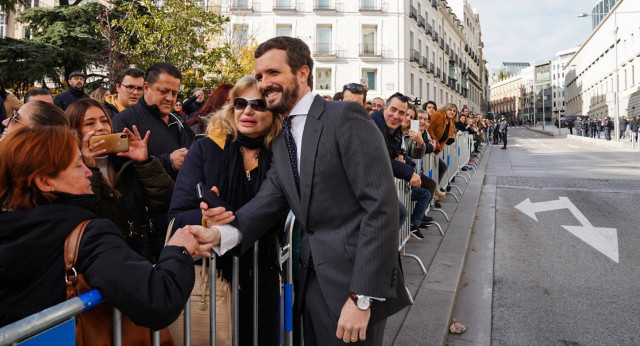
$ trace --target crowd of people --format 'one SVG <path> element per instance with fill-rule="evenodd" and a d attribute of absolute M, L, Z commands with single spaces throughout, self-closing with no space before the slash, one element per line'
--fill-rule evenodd
<path fill-rule="evenodd" d="M 612 132 L 615 131 L 615 123 L 607 115 L 603 118 L 599 117 L 588 117 L 577 117 L 574 119 L 564 119 L 563 126 L 569 129 L 571 135 L 573 135 L 575 130 L 575 135 L 585 137 L 601 139 L 602 132 L 603 133 L 606 140 L 612 140 Z M 638 141 L 638 135 L 640 131 L 640 117 L 633 117 L 621 116 L 618 123 L 619 135 L 619 139 L 627 139 L 636 142 Z"/>
<path fill-rule="evenodd" d="M 155 63 L 145 72 L 133 67 L 120 71 L 112 88 L 100 88 L 87 95 L 84 90 L 85 74 L 79 71 L 69 74 L 68 90 L 54 97 L 45 89 L 31 89 L 21 101 L 2 86 L 4 118 L 0 150 L 0 327 L 78 294 L 63 257 L 70 234 L 88 219 L 78 244 L 78 256 L 73 269 L 135 323 L 158 331 L 175 321 L 203 274 L 210 248 L 217 254 L 216 273 L 216 299 L 201 301 L 217 308 L 217 344 L 231 344 L 231 286 L 238 285 L 243 303 L 253 295 L 252 277 L 258 274 L 259 332 L 260 345 L 279 344 L 279 265 L 276 250 L 289 209 L 297 216 L 294 239 L 296 310 L 302 317 L 294 328 L 298 340 L 303 337 L 305 345 L 327 345 L 348 342 L 381 345 L 386 318 L 409 304 L 398 253 L 398 227 L 409 217 L 413 237 L 420 239 L 434 219 L 425 215 L 429 205 L 444 200 L 443 182 L 430 179 L 421 170 L 424 156 L 441 152 L 465 131 L 475 138 L 474 156 L 491 135 L 507 144 L 507 121 L 494 122 L 450 102 L 439 109 L 433 100 L 420 105 L 398 91 L 385 100 L 379 97 L 367 100 L 367 86 L 351 82 L 333 97 L 312 94 L 313 64 L 308 46 L 298 39 L 278 36 L 261 44 L 256 50 L 255 75 L 242 77 L 235 85 L 221 84 L 207 96 L 200 88 L 182 102 L 178 99 L 183 74 L 170 62 Z M 240 344 L 249 344 L 253 338 L 251 305 L 240 304 Z M 398 201 L 393 177 L 410 184 L 413 208 Z M 258 273 L 252 273 L 253 251 L 247 251 L 259 240 Z M 238 282 L 232 282 L 232 256 L 239 256 L 240 272 Z M 444 178 L 448 165 L 439 158 L 439 180 Z M 214 194 L 208 199 L 197 194 L 199 184 Z"/>

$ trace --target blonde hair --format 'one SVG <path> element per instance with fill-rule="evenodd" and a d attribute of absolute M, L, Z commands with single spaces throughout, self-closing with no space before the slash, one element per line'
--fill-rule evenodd
<path fill-rule="evenodd" d="M 454 118 L 454 121 L 459 121 L 459 114 L 458 107 L 453 103 L 446 103 L 444 107 L 439 110 L 443 111 L 446 114 L 447 111 L 453 108 L 457 109 L 456 110 L 456 114 Z"/>
<path fill-rule="evenodd" d="M 248 75 L 241 78 L 230 91 L 229 96 L 230 102 L 210 117 L 207 127 L 206 133 L 207 137 L 226 136 L 233 134 L 233 140 L 237 140 L 238 132 L 235 122 L 235 116 L 233 104 L 233 100 L 250 88 L 257 88 L 258 83 L 253 75 Z M 283 119 L 280 114 L 272 113 L 273 119 L 272 125 L 265 135 L 265 147 L 269 149 L 272 142 L 282 130 L 282 125 Z"/>

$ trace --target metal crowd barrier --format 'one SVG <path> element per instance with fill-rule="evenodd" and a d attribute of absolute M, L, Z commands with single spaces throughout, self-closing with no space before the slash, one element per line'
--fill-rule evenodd
<path fill-rule="evenodd" d="M 407 216 L 403 224 L 401 225 L 399 235 L 399 249 L 401 256 L 415 259 L 422 270 L 424 276 L 427 274 L 427 270 L 419 257 L 413 254 L 407 254 L 405 250 L 405 245 L 411 236 L 410 223 L 410 216 L 413 209 L 413 204 L 411 200 L 411 188 L 407 181 L 394 178 L 396 186 L 398 198 L 404 204 L 407 209 Z"/>
<path fill-rule="evenodd" d="M 432 153 L 425 155 L 421 161 L 422 169 L 422 174 L 423 174 L 436 182 L 436 189 L 438 189 L 437 183 L 438 179 L 438 157 Z M 435 208 L 435 202 L 432 195 L 431 201 L 426 211 L 425 210 L 425 215 L 431 210 L 433 210 L 442 213 L 447 221 L 449 221 L 448 215 L 443 210 L 439 208 Z M 440 224 L 434 220 L 429 223 L 435 226 L 439 229 L 440 234 L 444 236 L 444 231 Z"/>
<path fill-rule="evenodd" d="M 96 289 L 68 300 L 11 324 L 0 328 L 0 345 L 47 345 L 51 344 L 64 345 L 75 345 L 75 316 L 80 313 L 103 303 L 103 299 Z M 278 247 L 278 251 L 282 273 L 281 282 L 280 313 L 281 319 L 281 344 L 287 346 L 293 346 L 293 272 L 292 235 L 295 218 L 290 211 L 285 227 L 287 243 Z M 216 346 L 216 311 L 215 307 L 216 287 L 216 257 L 214 253 L 209 259 L 201 259 L 209 263 L 209 301 L 210 305 L 209 328 L 209 345 Z M 233 346 L 239 345 L 239 293 L 238 289 L 239 269 L 239 258 L 234 255 L 232 267 L 232 302 Z M 253 315 L 253 345 L 259 345 L 258 334 L 258 241 L 253 248 L 254 257 L 253 264 L 253 297 L 252 301 Z M 113 319 L 112 342 L 114 346 L 122 346 L 121 311 L 113 308 Z M 191 346 L 191 298 L 184 307 L 184 346 Z M 151 345 L 160 346 L 160 331 L 151 331 Z"/>

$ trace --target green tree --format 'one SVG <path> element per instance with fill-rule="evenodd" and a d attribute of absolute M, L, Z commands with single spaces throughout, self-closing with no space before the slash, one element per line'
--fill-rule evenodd
<path fill-rule="evenodd" d="M 18 40 L 10 38 L 0 39 L 0 72 L 0 76 L 2 76 L 7 86 L 12 86 L 17 95 L 22 95 L 36 82 L 40 82 L 46 88 L 45 78 L 49 78 L 53 80 L 58 80 L 58 74 L 54 64 L 47 58 L 57 54 L 57 49 L 50 45 L 42 43 L 25 40 Z"/>

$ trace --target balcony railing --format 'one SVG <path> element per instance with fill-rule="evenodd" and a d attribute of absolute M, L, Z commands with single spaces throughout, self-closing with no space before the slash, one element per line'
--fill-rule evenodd
<path fill-rule="evenodd" d="M 325 12 L 336 12 L 337 10 L 337 5 L 334 0 L 314 0 L 314 11 Z"/>
<path fill-rule="evenodd" d="M 359 7 L 359 11 L 362 12 L 382 12 L 382 5 L 380 1 L 378 0 L 360 0 Z"/>
<path fill-rule="evenodd" d="M 338 51 L 335 46 L 331 43 L 316 43 L 314 47 L 314 51 L 313 53 L 314 57 L 337 57 L 339 56 Z"/>
<path fill-rule="evenodd" d="M 412 19 L 416 19 L 417 21 L 417 10 L 414 6 L 410 5 L 409 17 Z"/>
<path fill-rule="evenodd" d="M 440 42 L 439 42 L 441 49 L 443 49 L 444 51 L 445 45 L 444 40 L 441 36 L 440 38 Z"/>
<path fill-rule="evenodd" d="M 426 57 L 422 57 L 421 60 L 421 62 L 420 67 L 426 69 L 428 69 L 428 59 Z"/>
<path fill-rule="evenodd" d="M 478 76 L 469 68 L 467 68 L 467 71 L 470 76 L 477 81 L 479 81 Z"/>
<path fill-rule="evenodd" d="M 417 19 L 418 23 L 418 27 L 426 28 L 425 27 L 426 22 L 424 17 L 420 15 L 419 14 Z"/>
<path fill-rule="evenodd" d="M 427 23 L 425 29 L 425 30 L 427 34 L 427 35 L 431 35 L 432 37 L 433 33 L 432 27 L 431 25 Z"/>
<path fill-rule="evenodd" d="M 413 49 L 410 49 L 410 62 L 414 62 L 419 63 L 420 59 L 420 55 L 417 50 Z"/>
<path fill-rule="evenodd" d="M 435 74 L 437 78 L 440 78 L 441 74 L 441 70 L 438 66 L 436 69 L 436 74 Z"/>
<path fill-rule="evenodd" d="M 382 49 L 378 46 L 374 44 L 361 44 L 359 48 L 359 56 L 362 57 L 382 57 Z"/>
<path fill-rule="evenodd" d="M 229 8 L 230 13 L 231 12 L 253 12 L 254 10 L 252 1 L 237 1 L 233 0 Z"/>
<path fill-rule="evenodd" d="M 449 45 L 447 44 L 445 44 L 445 49 L 444 49 L 446 54 L 449 55 L 451 55 L 451 52 L 449 50 Z"/>
<path fill-rule="evenodd" d="M 431 0 L 431 4 L 433 8 L 437 9 L 438 7 L 438 0 Z"/>
<path fill-rule="evenodd" d="M 283 2 L 275 1 L 273 7 L 273 11 L 281 11 L 292 12 L 296 12 L 298 8 L 298 4 L 294 2 L 285 1 Z"/>
<path fill-rule="evenodd" d="M 436 32 L 434 28 L 432 39 L 433 37 L 433 41 L 438 42 L 439 40 L 439 36 L 437 32 Z"/>
<path fill-rule="evenodd" d="M 432 63 L 430 63 L 428 68 L 427 71 L 428 73 L 432 73 L 433 75 L 434 71 L 434 64 Z"/>

